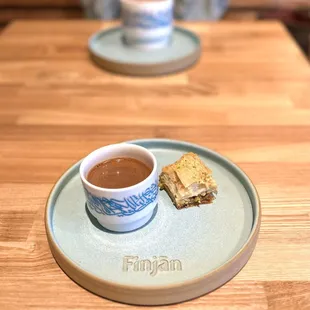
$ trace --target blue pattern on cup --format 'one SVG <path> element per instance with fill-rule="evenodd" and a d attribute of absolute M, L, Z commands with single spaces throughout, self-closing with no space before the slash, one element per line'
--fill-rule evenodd
<path fill-rule="evenodd" d="M 169 27 L 172 23 L 173 15 L 172 9 L 168 9 L 166 10 L 157 12 L 155 15 L 155 13 L 137 12 L 124 11 L 123 14 L 123 22 L 125 26 L 146 29 L 153 29 L 165 27 Z"/>
<path fill-rule="evenodd" d="M 142 210 L 150 204 L 156 200 L 158 193 L 158 188 L 157 184 L 153 183 L 152 185 L 141 193 L 137 195 L 128 196 L 123 198 L 122 200 L 110 199 L 103 197 L 98 197 L 92 194 L 84 188 L 85 193 L 87 198 L 87 205 L 94 211 L 101 214 L 120 217 L 132 215 Z"/>

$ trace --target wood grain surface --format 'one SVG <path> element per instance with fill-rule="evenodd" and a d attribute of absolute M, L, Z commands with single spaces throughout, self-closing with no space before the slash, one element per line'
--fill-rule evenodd
<path fill-rule="evenodd" d="M 264 7 L 282 7 L 280 8 L 287 7 L 288 7 L 309 6 L 310 2 L 310 0 L 230 0 L 230 6 L 235 7 L 240 7 L 244 8 L 257 7 L 255 8 Z M 11 0 L 6 0 L 9 1 Z"/>
<path fill-rule="evenodd" d="M 80 0 L 0 0 L 0 7 L 51 7 L 76 7 L 80 5 Z"/>
<path fill-rule="evenodd" d="M 183 24 L 201 36 L 203 53 L 199 63 L 188 71 L 158 78 L 129 78 L 104 72 L 89 61 L 87 51 L 87 39 L 92 32 L 111 25 L 107 23 L 80 21 L 18 21 L 8 26 L 0 37 L 0 280 L 0 309 L 149 309 L 142 307 L 128 306 L 105 300 L 83 289 L 69 279 L 60 269 L 50 253 L 44 229 L 44 213 L 45 203 L 52 186 L 68 167 L 94 149 L 107 144 L 131 139 L 153 137 L 178 139 L 192 142 L 214 149 L 227 156 L 240 165 L 252 179 L 260 194 L 263 212 L 261 232 L 256 249 L 248 264 L 233 280 L 211 294 L 182 304 L 159 307 L 163 309 L 261 310 L 266 309 L 287 310 L 310 309 L 310 71 L 309 64 L 282 25 L 276 22 L 213 23 L 189 23 Z"/>

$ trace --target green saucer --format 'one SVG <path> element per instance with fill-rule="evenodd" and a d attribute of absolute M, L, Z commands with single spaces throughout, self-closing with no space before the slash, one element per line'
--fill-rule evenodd
<path fill-rule="evenodd" d="M 255 246 L 259 230 L 261 214 L 259 198 L 254 186 L 245 174 L 238 167 L 216 152 L 188 143 L 176 141 L 151 139 L 131 142 L 145 147 L 153 152 L 159 164 L 159 169 L 174 162 L 187 152 L 196 152 L 212 170 L 219 187 L 219 194 L 213 204 L 179 210 L 175 208 L 166 192 L 160 191 L 158 208 L 147 225 L 138 230 L 128 233 L 112 233 L 103 229 L 91 215 L 86 211 L 84 194 L 79 175 L 79 162 L 71 167 L 56 184 L 49 197 L 46 208 L 46 230 L 52 252 L 59 265 L 69 277 L 90 291 L 107 298 L 126 303 L 144 305 L 155 305 L 175 303 L 198 297 L 219 287 L 236 275 L 248 261 Z"/>
<path fill-rule="evenodd" d="M 165 48 L 144 51 L 129 47 L 123 42 L 122 35 L 122 27 L 116 27 L 106 30 L 102 30 L 91 36 L 88 46 L 91 57 L 97 64 L 107 70 L 126 75 L 149 76 L 161 75 L 183 70 L 192 65 L 200 58 L 200 39 L 192 32 L 180 27 L 174 27 L 174 31 L 172 37 L 171 44 Z"/>

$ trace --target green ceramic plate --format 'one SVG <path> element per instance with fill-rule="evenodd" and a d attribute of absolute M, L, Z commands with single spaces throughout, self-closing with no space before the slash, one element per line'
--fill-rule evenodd
<path fill-rule="evenodd" d="M 154 305 L 176 303 L 197 297 L 218 288 L 237 274 L 247 262 L 255 246 L 259 230 L 261 213 L 259 199 L 255 188 L 249 179 L 238 167 L 216 152 L 188 143 L 176 141 L 151 139 L 131 142 L 145 147 L 152 151 L 158 160 L 159 168 L 174 162 L 183 154 L 190 151 L 197 153 L 212 170 L 219 187 L 218 197 L 213 204 L 179 210 L 174 207 L 166 192 L 161 191 L 156 213 L 148 224 L 139 230 L 129 233 L 112 233 L 104 230 L 86 210 L 84 194 L 79 175 L 79 162 L 70 168 L 57 183 L 51 193 L 46 206 L 46 230 L 52 252 L 57 262 L 67 275 L 82 286 L 97 294 L 110 299 L 126 303 L 145 305 Z"/>
<path fill-rule="evenodd" d="M 171 73 L 184 69 L 193 64 L 199 59 L 200 53 L 200 39 L 192 32 L 180 27 L 174 27 L 174 30 L 171 43 L 168 47 L 160 49 L 144 51 L 131 48 L 123 44 L 121 27 L 116 27 L 106 30 L 102 30 L 91 36 L 88 46 L 91 57 L 96 63 L 107 70 L 122 74 L 142 76 L 153 76 Z"/>

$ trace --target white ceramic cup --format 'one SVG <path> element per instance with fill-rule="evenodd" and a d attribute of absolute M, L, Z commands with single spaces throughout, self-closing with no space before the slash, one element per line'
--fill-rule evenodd
<path fill-rule="evenodd" d="M 166 47 L 170 43 L 173 30 L 173 8 L 174 0 L 155 0 L 151 1 L 143 0 L 121 0 L 123 28 L 123 36 L 125 44 L 134 48 L 146 50 L 162 48 Z"/>
<path fill-rule="evenodd" d="M 158 202 L 158 171 L 156 158 L 150 151 L 140 146 L 132 144 L 121 143 L 103 147 L 92 152 L 83 160 L 80 166 L 80 176 L 85 192 L 88 210 L 98 221 L 101 225 L 111 231 L 126 232 L 137 229 L 144 225 L 151 219 L 154 209 Z M 92 184 L 87 180 L 87 176 L 90 170 L 96 165 L 106 160 L 117 157 L 125 157 L 134 158 L 146 164 L 147 166 L 152 167 L 152 172 L 146 179 L 139 183 L 129 187 L 117 189 L 111 189 L 98 187 Z"/>

